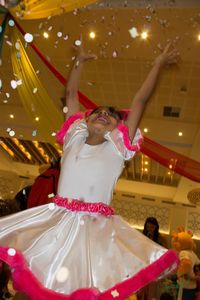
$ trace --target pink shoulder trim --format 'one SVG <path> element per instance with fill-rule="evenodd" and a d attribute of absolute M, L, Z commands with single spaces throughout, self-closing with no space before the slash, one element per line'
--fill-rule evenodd
<path fill-rule="evenodd" d="M 141 145 L 143 141 L 143 137 L 140 133 L 140 135 L 138 135 L 138 140 L 136 135 L 134 139 L 133 141 L 134 143 L 134 140 L 135 140 L 136 143 L 132 145 L 132 144 L 129 137 L 128 131 L 128 127 L 122 122 L 121 121 L 117 127 L 118 130 L 122 133 L 123 139 L 124 144 L 128 150 L 134 151 L 136 152 L 140 151 Z M 136 138 L 136 141 L 135 139 Z"/>
<path fill-rule="evenodd" d="M 68 118 L 64 123 L 60 129 L 57 133 L 56 135 L 56 139 L 58 143 L 63 144 L 64 142 L 64 138 L 71 125 L 76 121 L 80 119 L 84 118 L 85 114 L 83 112 L 79 112 L 75 114 Z"/>

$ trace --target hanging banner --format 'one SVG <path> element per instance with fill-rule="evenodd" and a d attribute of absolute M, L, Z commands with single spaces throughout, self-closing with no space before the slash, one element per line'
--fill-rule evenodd
<path fill-rule="evenodd" d="M 16 26 L 11 29 L 11 40 L 13 45 L 16 45 L 11 48 L 11 57 L 13 68 L 14 73 L 17 78 L 14 84 L 18 91 L 20 98 L 27 113 L 35 127 L 39 133 L 45 140 L 50 142 L 55 143 L 55 138 L 51 134 L 57 130 L 58 130 L 60 125 L 63 121 L 62 114 L 53 102 L 49 96 L 46 90 L 42 85 L 29 59 L 22 43 L 18 34 Z"/>

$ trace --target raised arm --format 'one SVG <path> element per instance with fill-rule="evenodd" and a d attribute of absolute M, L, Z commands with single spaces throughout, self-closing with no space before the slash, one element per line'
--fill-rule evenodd
<path fill-rule="evenodd" d="M 96 58 L 96 55 L 92 54 L 85 53 L 85 52 L 82 47 L 83 46 L 80 46 L 76 48 L 77 52 L 76 58 L 75 60 L 68 79 L 66 89 L 66 105 L 68 109 L 66 116 L 66 120 L 67 119 L 72 115 L 80 110 L 79 106 L 78 91 L 79 82 L 84 62 Z"/>
<path fill-rule="evenodd" d="M 170 50 L 171 44 L 168 44 L 165 48 L 164 50 L 155 60 L 152 68 L 146 79 L 136 94 L 134 98 L 130 108 L 131 110 L 127 119 L 126 124 L 128 126 L 130 139 L 132 140 L 134 136 L 139 123 L 143 113 L 146 105 L 150 98 L 156 86 L 157 82 L 160 72 L 165 65 L 168 65 L 173 64 L 177 62 L 178 55 L 177 50 Z"/>

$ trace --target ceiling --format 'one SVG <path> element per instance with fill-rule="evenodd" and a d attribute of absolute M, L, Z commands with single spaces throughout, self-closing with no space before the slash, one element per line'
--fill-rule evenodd
<path fill-rule="evenodd" d="M 25 31 L 34 34 L 34 42 L 47 59 L 67 78 L 74 53 L 72 46 L 74 42 L 82 33 L 85 49 L 98 55 L 98 60 L 86 63 L 80 84 L 80 91 L 86 95 L 93 101 L 101 105 L 111 105 L 121 108 L 128 108 L 135 93 L 142 83 L 150 69 L 153 59 L 160 53 L 160 49 L 169 41 L 173 42 L 180 53 L 180 60 L 177 66 L 165 69 L 161 75 L 157 88 L 145 112 L 140 125 L 140 129 L 148 128 L 147 136 L 152 139 L 171 149 L 188 156 L 196 160 L 200 160 L 200 44 L 197 37 L 200 32 L 200 4 L 198 0 L 138 1 L 131 0 L 126 1 L 114 0 L 110 1 L 100 1 L 95 4 L 79 10 L 43 20 L 26 21 L 18 20 Z M 18 95 L 17 89 L 13 90 L 10 85 L 10 81 L 14 78 L 10 56 L 10 44 L 5 42 L 2 54 L 2 65 L 0 69 L 0 78 L 2 82 L 2 87 L 0 91 L 0 132 L 1 142 L 12 146 L 18 153 L 18 163 L 0 146 L 0 179 L 5 180 L 2 186 L 6 187 L 5 177 L 9 183 L 8 190 L 10 190 L 9 172 L 12 164 L 12 173 L 29 179 L 36 175 L 36 169 L 29 166 L 37 166 L 46 162 L 40 156 L 37 149 L 32 147 L 31 141 L 38 140 L 40 144 L 48 153 L 50 158 L 61 150 L 55 145 L 49 146 L 40 134 L 33 136 L 35 126 L 28 116 Z M 180 176 L 174 174 L 172 180 L 167 174 L 168 170 L 150 160 L 151 167 L 147 175 L 142 174 L 141 167 L 142 156 L 140 154 L 133 162 L 129 162 L 123 174 L 126 179 L 141 180 L 158 184 L 162 183 L 178 187 Z M 58 108 L 62 111 L 62 99 L 65 89 L 49 71 L 29 46 L 26 49 L 35 70 L 39 70 L 39 78 Z M 24 158 L 22 148 L 16 148 L 8 134 L 7 127 L 15 130 L 15 137 L 22 143 L 26 150 L 32 150 L 34 159 L 31 163 Z M 143 41 L 140 37 L 132 38 L 128 30 L 133 27 L 137 28 L 138 32 L 145 30 L 149 31 L 149 38 Z M 172 107 L 173 112 L 179 111 L 179 116 L 163 116 L 164 107 Z M 90 31 L 96 31 L 96 39 L 92 40 L 87 36 Z M 43 31 L 49 31 L 49 40 L 43 37 Z M 19 189 L 23 182 L 16 185 L 15 190 Z M 57 32 L 62 32 L 62 38 L 58 38 Z M 9 29 L 6 34 L 6 40 L 9 40 Z M 178 136 L 179 131 L 183 132 L 183 136 Z M 65 35 L 68 35 L 68 40 L 63 40 Z M 10 93 L 10 98 L 7 98 L 6 93 Z M 14 115 L 13 119 L 9 118 L 10 114 Z"/>

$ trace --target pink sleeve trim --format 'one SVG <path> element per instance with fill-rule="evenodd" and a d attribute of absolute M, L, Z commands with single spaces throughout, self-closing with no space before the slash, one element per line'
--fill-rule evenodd
<path fill-rule="evenodd" d="M 83 112 L 79 112 L 75 114 L 68 118 L 64 123 L 60 129 L 57 133 L 56 135 L 56 139 L 58 143 L 63 144 L 64 142 L 64 138 L 69 129 L 74 122 L 76 121 L 84 118 L 84 114 Z"/>
<path fill-rule="evenodd" d="M 118 130 L 122 133 L 123 139 L 124 144 L 128 150 L 134 151 L 136 152 L 140 151 L 141 145 L 143 141 L 143 137 L 140 133 L 139 139 L 135 141 L 137 142 L 136 143 L 132 145 L 131 141 L 129 137 L 128 128 L 123 122 L 120 122 L 118 126 L 117 127 Z M 133 141 L 134 143 L 134 140 Z"/>
<path fill-rule="evenodd" d="M 178 267 L 179 260 L 176 254 L 173 250 L 169 250 L 164 254 L 160 258 L 143 269 L 133 276 L 117 284 L 111 288 L 101 293 L 97 289 L 87 288 L 79 289 L 68 295 L 60 293 L 54 291 L 44 287 L 37 279 L 34 275 L 29 269 L 22 253 L 13 249 L 14 253 L 9 254 L 9 248 L 5 247 L 0 247 L 0 260 L 2 260 L 8 264 L 11 267 L 12 277 L 15 289 L 24 293 L 28 295 L 31 300 L 81 300 L 85 299 L 90 300 L 123 300 L 132 294 L 136 292 L 142 288 L 146 285 L 155 280 L 164 272 L 169 273 L 169 267 L 170 271 L 174 271 Z"/>

